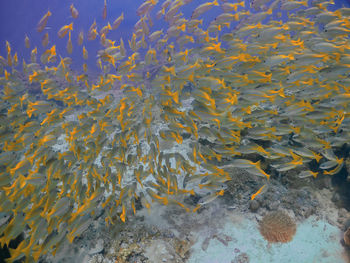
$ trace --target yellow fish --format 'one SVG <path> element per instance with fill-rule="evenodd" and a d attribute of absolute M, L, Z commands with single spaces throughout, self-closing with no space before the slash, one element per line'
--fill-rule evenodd
<path fill-rule="evenodd" d="M 73 30 L 73 23 L 71 23 L 71 24 L 63 26 L 58 32 L 58 34 L 59 38 L 63 38 L 68 32 Z"/>
<path fill-rule="evenodd" d="M 45 29 L 48 19 L 52 14 L 49 10 L 42 18 L 39 22 L 37 26 L 37 30 L 38 32 L 42 32 Z"/>
<path fill-rule="evenodd" d="M 74 19 L 78 18 L 79 14 L 78 10 L 75 8 L 73 4 L 71 4 L 70 9 L 71 14 Z"/>

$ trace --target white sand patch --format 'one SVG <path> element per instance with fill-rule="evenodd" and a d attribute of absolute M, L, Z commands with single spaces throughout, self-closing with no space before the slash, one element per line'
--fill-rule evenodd
<path fill-rule="evenodd" d="M 205 237 L 199 237 L 196 243 L 192 248 L 191 256 L 187 263 L 215 263 L 213 262 L 224 263 L 239 262 L 237 257 L 242 257 L 243 252 L 250 260 L 241 262 L 260 263 L 262 262 L 277 263 L 281 262 L 286 263 L 308 263 L 312 262 L 325 263 L 340 263 L 347 262 L 342 257 L 343 248 L 339 241 L 341 237 L 341 231 L 336 227 L 322 220 L 318 220 L 313 216 L 301 223 L 297 224 L 297 231 L 292 241 L 288 243 L 281 243 L 269 244 L 264 240 L 259 231 L 257 223 L 251 220 L 247 219 L 240 222 L 227 222 L 222 229 L 222 233 L 233 238 L 226 246 L 216 239 L 211 239 L 208 247 L 205 252 L 201 247 Z"/>

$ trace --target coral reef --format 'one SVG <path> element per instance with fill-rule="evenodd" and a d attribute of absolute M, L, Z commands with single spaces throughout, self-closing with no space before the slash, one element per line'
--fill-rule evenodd
<path fill-rule="evenodd" d="M 273 211 L 264 216 L 259 225 L 260 232 L 267 241 L 271 243 L 279 242 L 286 243 L 291 241 L 296 232 L 296 223 L 289 215 L 282 211 Z"/>

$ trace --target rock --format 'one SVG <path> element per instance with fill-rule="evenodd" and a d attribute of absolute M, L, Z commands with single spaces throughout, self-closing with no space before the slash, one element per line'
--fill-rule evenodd
<path fill-rule="evenodd" d="M 350 176 L 350 157 L 349 157 L 345 160 L 345 164 L 348 175 L 347 180 Z"/>
<path fill-rule="evenodd" d="M 102 263 L 104 258 L 103 257 L 102 255 L 95 255 L 91 257 L 90 260 L 88 260 L 89 263 Z M 87 262 L 87 259 L 88 258 L 84 258 L 84 262 Z"/>
<path fill-rule="evenodd" d="M 181 136 L 182 136 L 184 140 L 188 139 L 192 136 L 191 135 L 190 133 L 182 133 Z"/>
<path fill-rule="evenodd" d="M 307 218 L 312 215 L 316 212 L 316 207 L 320 207 L 317 201 L 313 196 L 312 193 L 312 189 L 308 187 L 303 187 L 305 188 L 295 189 L 291 189 L 288 194 L 287 194 L 281 198 L 281 203 L 284 208 L 293 211 L 297 218 Z"/>
<path fill-rule="evenodd" d="M 166 262 L 173 262 L 174 256 L 174 250 L 169 244 L 165 242 L 160 239 L 156 239 L 151 241 L 150 245 L 146 248 L 145 255 L 149 260 L 151 262 L 157 263 Z"/>
<path fill-rule="evenodd" d="M 253 212 L 255 212 L 259 209 L 260 205 L 258 201 L 256 200 L 251 200 L 249 205 L 249 209 Z"/>
<path fill-rule="evenodd" d="M 274 201 L 270 203 L 269 203 L 267 207 L 270 209 L 268 210 L 277 210 L 280 206 L 280 201 L 278 200 L 276 200 Z"/>
<path fill-rule="evenodd" d="M 350 218 L 346 220 L 344 224 L 344 230 L 348 229 L 349 227 L 350 229 Z"/>
<path fill-rule="evenodd" d="M 94 248 L 90 249 L 91 250 L 87 253 L 90 255 L 96 254 L 102 252 L 102 251 L 104 248 L 104 243 L 103 239 L 98 239 Z"/>
<path fill-rule="evenodd" d="M 315 186 L 320 189 L 326 188 L 327 189 L 332 189 L 332 178 L 329 176 L 322 176 L 318 177 L 315 181 Z"/>
<path fill-rule="evenodd" d="M 337 203 L 341 200 L 339 193 L 334 193 L 331 200 L 332 202 Z"/>
<path fill-rule="evenodd" d="M 249 263 L 249 256 L 245 253 L 241 253 L 235 257 L 234 260 L 231 261 L 231 263 Z"/>

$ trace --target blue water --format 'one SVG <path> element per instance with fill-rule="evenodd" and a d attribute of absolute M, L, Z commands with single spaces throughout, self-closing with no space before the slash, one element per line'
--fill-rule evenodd
<path fill-rule="evenodd" d="M 125 46 L 128 47 L 127 40 L 131 38 L 133 27 L 139 18 L 136 13 L 137 8 L 143 3 L 139 0 L 107 0 L 107 19 L 103 21 L 102 14 L 104 0 L 80 0 L 76 1 L 58 0 L 2 0 L 0 4 L 0 55 L 6 57 L 6 48 L 5 44 L 6 40 L 10 42 L 12 50 L 18 53 L 19 62 L 22 63 L 22 58 L 29 62 L 30 52 L 36 45 L 38 49 L 38 58 L 48 48 L 55 44 L 56 45 L 57 53 L 63 57 L 69 56 L 73 58 L 73 63 L 72 68 L 80 71 L 84 62 L 82 55 L 82 46 L 77 46 L 77 38 L 80 31 L 83 30 L 85 34 L 95 19 L 99 30 L 109 22 L 112 23 L 123 11 L 125 19 L 117 30 L 111 31 L 107 34 L 107 38 L 114 40 L 119 44 L 120 38 L 124 39 Z M 98 37 L 93 41 L 87 41 L 85 35 L 84 44 L 89 53 L 89 58 L 87 62 L 89 69 L 97 69 L 96 62 L 96 57 L 97 51 L 102 48 Z M 72 36 L 73 48 L 73 52 L 70 56 L 66 51 L 66 47 L 68 36 L 62 39 L 58 38 L 57 33 L 62 26 L 70 23 L 74 22 Z M 39 34 L 36 30 L 37 24 L 43 16 L 49 9 L 53 15 L 48 19 L 47 28 Z M 199 5 L 207 1 L 198 0 L 194 0 L 182 10 L 186 18 L 190 17 L 193 10 Z M 219 7 L 215 7 L 204 15 L 204 27 L 218 15 L 222 12 Z M 154 25 L 151 32 L 163 28 L 165 33 L 168 26 L 163 20 L 157 21 L 155 17 L 155 12 L 152 13 Z M 343 6 L 350 6 L 350 0 L 335 0 L 335 4 L 331 9 L 336 9 Z M 79 17 L 75 20 L 71 16 L 69 7 L 73 3 L 79 12 Z M 49 34 L 49 43 L 48 47 L 44 48 L 41 43 L 46 30 Z M 29 50 L 25 48 L 24 40 L 26 33 L 31 41 L 31 46 Z M 165 1 L 159 1 L 155 9 L 159 10 L 161 4 Z M 246 0 L 246 7 L 252 1 Z"/>
<path fill-rule="evenodd" d="M 12 0 L 10 1 L 1 1 L 0 8 L 0 54 L 5 56 L 6 52 L 5 41 L 9 41 L 13 50 L 18 52 L 19 58 L 21 63 L 23 57 L 27 61 L 30 57 L 30 52 L 36 45 L 38 48 L 38 55 L 45 51 L 49 47 L 56 44 L 57 54 L 64 56 L 69 56 L 73 58 L 73 67 L 80 67 L 84 62 L 82 55 L 82 46 L 78 46 L 77 41 L 78 34 L 82 29 L 86 34 L 95 18 L 99 30 L 109 22 L 112 23 L 124 11 L 125 18 L 121 25 L 117 30 L 108 32 L 108 39 L 117 40 L 118 43 L 121 36 L 125 41 L 131 37 L 131 33 L 133 26 L 138 20 L 136 13 L 137 8 L 141 2 L 136 0 L 120 1 L 107 1 L 107 19 L 103 20 L 102 16 L 103 4 L 103 0 L 96 1 L 86 0 L 74 1 L 74 5 L 79 12 L 79 17 L 74 20 L 71 16 L 69 7 L 73 1 L 60 0 L 41 0 L 37 1 L 21 0 Z M 62 26 L 70 23 L 73 22 L 72 42 L 73 44 L 73 52 L 70 56 L 66 51 L 66 47 L 68 36 L 62 39 L 58 38 L 57 33 Z M 87 41 L 85 35 L 84 44 L 89 53 L 89 59 L 87 63 L 89 67 L 96 67 L 96 51 L 102 48 L 98 38 L 94 41 Z M 49 9 L 53 15 L 48 19 L 47 29 L 40 33 L 36 31 L 37 24 L 43 16 Z M 47 48 L 42 47 L 41 41 L 46 30 L 49 34 L 49 44 Z M 31 46 L 30 51 L 26 49 L 24 43 L 25 34 L 27 34 L 31 42 Z"/>

